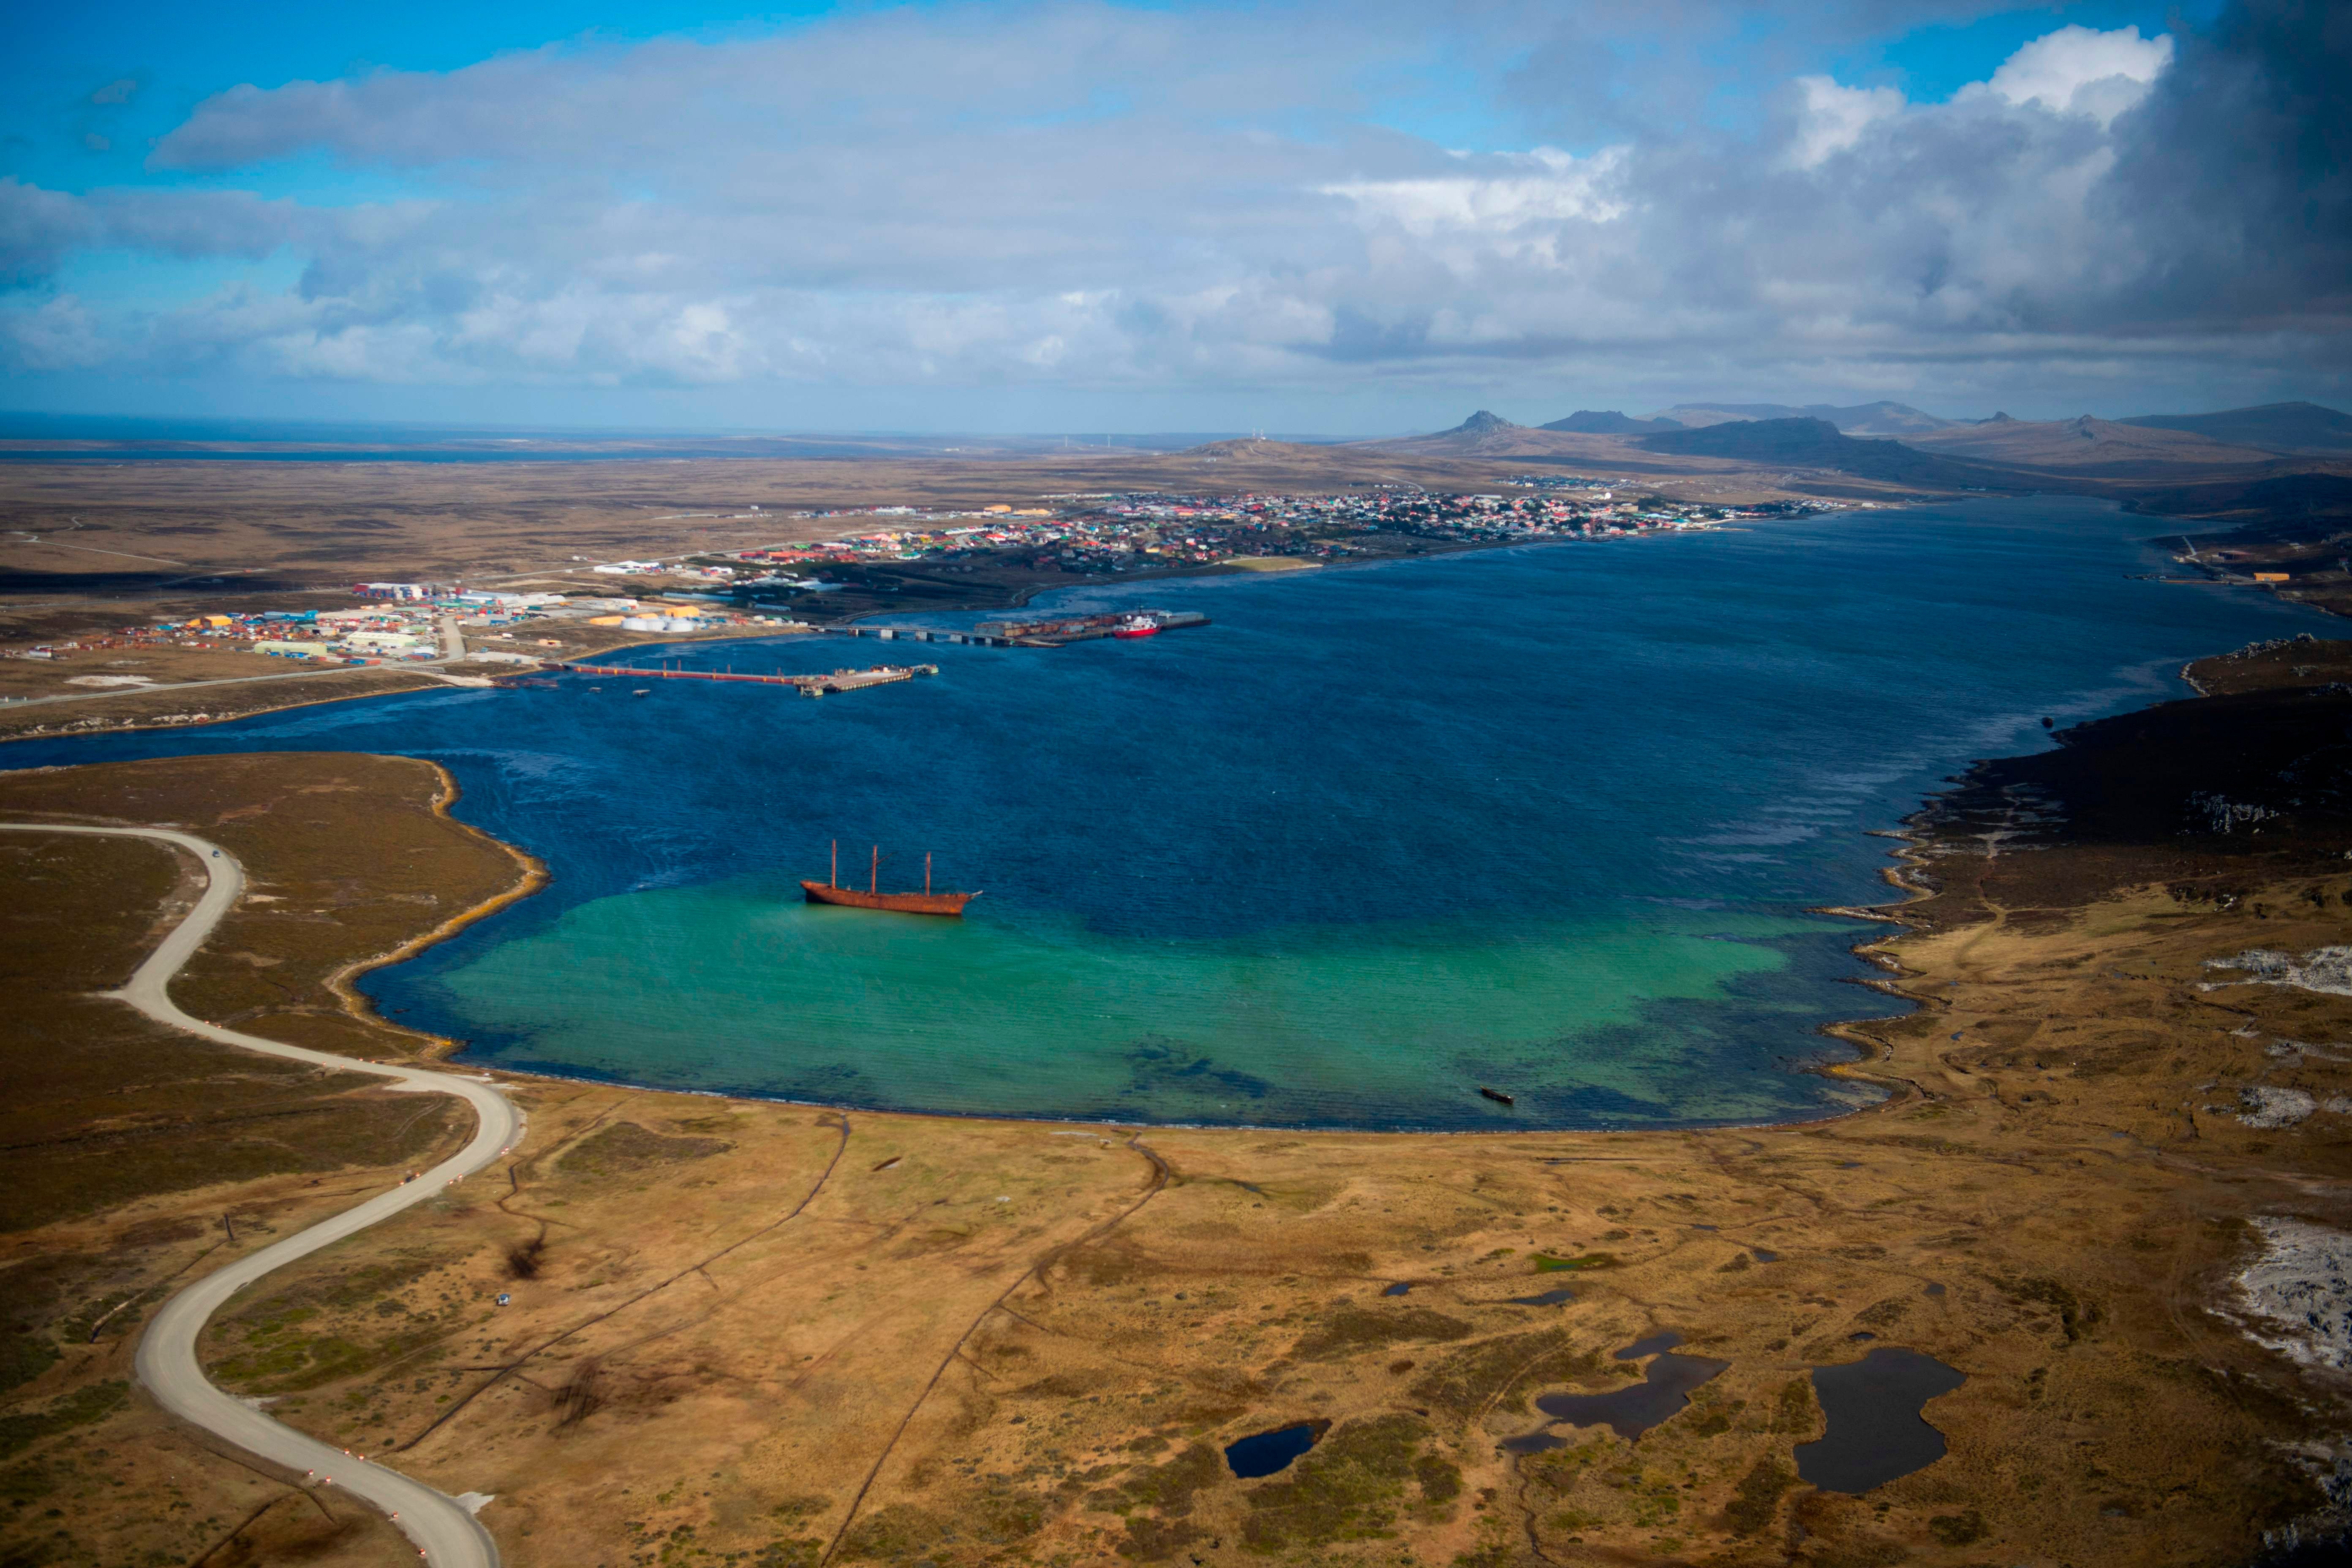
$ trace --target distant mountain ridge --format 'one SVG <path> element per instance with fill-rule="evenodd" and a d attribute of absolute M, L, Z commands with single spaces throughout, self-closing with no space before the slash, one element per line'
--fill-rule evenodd
<path fill-rule="evenodd" d="M 2116 422 L 2125 425 L 2191 433 L 2228 445 L 2285 452 L 2352 450 L 2352 416 L 2314 403 L 2296 401 L 2198 415 L 2137 416 Z"/>
<path fill-rule="evenodd" d="M 1681 421 L 1661 416 L 1645 419 L 1629 416 L 1619 411 L 1579 410 L 1566 417 L 1537 426 L 1542 430 L 1575 434 L 1623 435 L 1647 434 L 1685 427 Z"/>
<path fill-rule="evenodd" d="M 1893 439 L 1855 439 L 1822 418 L 1801 416 L 1768 419 L 1733 419 L 1698 428 L 1666 432 L 1639 438 L 1634 445 L 1660 453 L 1727 458 L 1799 468 L 1826 468 L 1891 482 L 1955 489 L 2010 488 L 2000 471 L 1924 453 Z"/>
<path fill-rule="evenodd" d="M 1910 443 L 1920 450 L 1961 460 L 2092 479 L 2173 479 L 2194 469 L 2220 470 L 2267 467 L 2278 459 L 2273 449 L 2224 443 L 2198 432 L 2147 423 L 2101 420 L 2086 415 L 2070 420 L 2034 421 L 1998 418 L 1912 437 Z"/>
<path fill-rule="evenodd" d="M 1906 405 L 1884 400 L 1863 405 L 1841 406 L 1820 404 L 1799 406 L 1772 404 L 1682 404 L 1667 409 L 1654 417 L 1669 418 L 1687 426 L 1702 426 L 1738 421 L 1773 421 L 1809 417 L 1826 422 L 1846 435 L 1896 437 L 1928 433 L 1961 423 L 1934 416 Z"/>

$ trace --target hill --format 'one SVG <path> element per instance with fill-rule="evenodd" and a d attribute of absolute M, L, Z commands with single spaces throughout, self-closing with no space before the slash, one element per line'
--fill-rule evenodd
<path fill-rule="evenodd" d="M 1541 430 L 1574 434 L 1613 435 L 1640 435 L 1685 427 L 1681 421 L 1662 416 L 1644 419 L 1629 416 L 1619 411 L 1580 410 L 1566 417 L 1536 427 Z"/>
<path fill-rule="evenodd" d="M 2019 489 L 2000 470 L 1928 455 L 1893 440 L 1864 440 L 1846 436 L 1826 420 L 1810 417 L 1733 420 L 1700 428 L 1669 432 L 1642 437 L 1634 444 L 1654 452 L 1720 458 L 1796 468 L 1827 468 L 1874 479 L 1945 489 Z"/>
<path fill-rule="evenodd" d="M 1690 426 L 1704 426 L 1738 421 L 1771 421 L 1799 418 L 1823 420 L 1848 436 L 1906 437 L 1944 429 L 1958 424 L 1899 403 L 1881 401 L 1849 406 L 1813 405 L 1800 406 L 1768 404 L 1721 405 L 1714 404 L 1684 404 L 1666 410 L 1659 416 Z"/>
<path fill-rule="evenodd" d="M 1409 452 L 1424 455 L 1498 457 L 1554 452 L 1565 437 L 1519 425 L 1482 408 L 1456 426 L 1433 434 L 1361 444 L 1371 450 Z"/>
<path fill-rule="evenodd" d="M 2138 427 L 2190 433 L 2222 444 L 2280 452 L 2352 451 L 2352 416 L 2308 402 L 2290 402 L 2200 415 L 2132 416 L 2118 423 Z"/>
<path fill-rule="evenodd" d="M 2189 470 L 2244 470 L 2271 464 L 2275 455 L 2263 449 L 2224 444 L 2199 433 L 2083 417 L 2063 421 L 2023 421 L 2000 416 L 1981 424 L 1958 426 L 1911 438 L 1910 444 L 1924 451 L 1987 463 L 2063 472 L 2084 478 L 2174 479 Z"/>

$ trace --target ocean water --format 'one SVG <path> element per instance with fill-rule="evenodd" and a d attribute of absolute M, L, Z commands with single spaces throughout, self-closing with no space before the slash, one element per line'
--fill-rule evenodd
<path fill-rule="evenodd" d="M 447 691 L 310 709 L 209 729 L 0 747 L 5 766 L 234 750 L 372 749 L 435 757 L 462 783 L 461 816 L 548 859 L 552 888 L 362 985 L 395 1018 L 467 1040 L 467 1058 L 509 1068 L 866 1106 L 970 1113 L 1391 1128 L 1704 1124 L 1833 1115 L 1868 1094 L 1802 1068 L 1843 1055 L 1819 1025 L 1888 1010 L 1848 950 L 1867 928 L 1809 908 L 1884 900 L 1885 831 L 1968 760 L 2045 745 L 2042 729 L 2176 695 L 2186 658 L 2323 624 L 2315 614 L 2245 592 L 2130 580 L 2161 564 L 2145 522 L 2091 501 L 2042 498 L 1823 518 L 1702 535 L 1527 548 L 1311 574 L 1115 584 L 1059 595 L 1056 605 L 1199 608 L 1212 626 L 1038 651 L 822 639 L 686 646 L 659 656 L 702 667 L 807 671 L 883 659 L 936 661 L 939 677 L 812 702 L 783 689 L 567 677 L 550 690 Z M 919 886 L 928 851 L 940 887 L 983 890 L 961 922 L 806 906 L 796 879 L 824 877 L 836 840 L 847 882 L 880 845 L 885 887 Z"/>

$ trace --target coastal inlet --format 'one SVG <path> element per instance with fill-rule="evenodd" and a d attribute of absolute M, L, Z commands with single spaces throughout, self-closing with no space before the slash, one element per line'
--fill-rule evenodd
<path fill-rule="evenodd" d="M 654 668 L 824 677 L 847 662 L 829 637 L 672 645 L 598 663 L 638 670 L 509 691 L 449 689 L 294 710 L 225 726 L 12 746 L 20 765 L 227 750 L 412 752 L 444 763 L 461 784 L 460 817 L 547 860 L 548 890 L 359 984 L 399 1021 L 467 1041 L 467 1060 L 568 1076 L 908 1110 L 1164 1121 L 1414 1128 L 1615 1127 L 1822 1119 L 1873 1098 L 1867 1086 L 1801 1070 L 1845 1053 L 1819 1025 L 1896 1005 L 1850 983 L 1868 972 L 1847 950 L 1872 927 L 1805 911 L 1882 897 L 1883 828 L 1970 759 L 2043 745 L 2042 717 L 2067 724 L 2165 696 L 2188 657 L 2303 629 L 2312 613 L 2271 599 L 2128 580 L 2158 558 L 2129 517 L 2081 500 L 2040 498 L 1674 534 L 1620 550 L 1546 545 L 1355 568 L 1129 584 L 1064 594 L 1023 613 L 1033 621 L 1192 609 L 1214 633 L 1090 638 L 1051 650 L 925 641 L 941 676 L 864 688 L 851 700 L 774 702 L 731 682 L 651 679 Z M 920 921 L 804 902 L 834 841 L 935 849 L 958 887 L 988 889 L 961 921 Z M 885 857 L 883 887 L 920 887 L 919 865 Z M 929 615 L 902 623 L 929 634 L 971 630 Z"/>

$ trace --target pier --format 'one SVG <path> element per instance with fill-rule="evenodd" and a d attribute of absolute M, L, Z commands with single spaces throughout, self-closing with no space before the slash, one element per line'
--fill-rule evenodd
<path fill-rule="evenodd" d="M 571 673 L 620 679 L 672 680 L 678 679 L 792 686 L 798 689 L 802 695 L 813 698 L 939 674 L 937 665 L 877 666 L 863 669 L 842 668 L 827 674 L 799 675 L 743 673 L 663 668 L 614 667 L 558 661 L 548 668 Z"/>
<path fill-rule="evenodd" d="M 978 631 L 967 632 L 913 627 L 881 627 L 843 624 L 819 628 L 832 635 L 892 640 L 966 644 L 972 646 L 993 647 L 1013 646 L 1008 638 L 997 636 L 983 635 Z"/>

